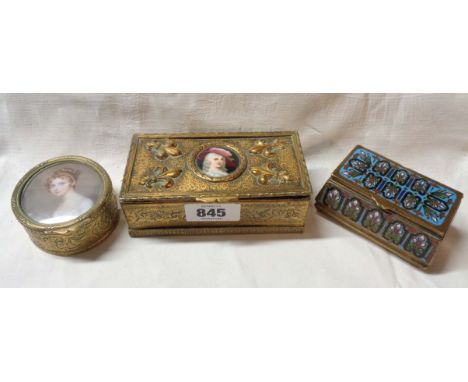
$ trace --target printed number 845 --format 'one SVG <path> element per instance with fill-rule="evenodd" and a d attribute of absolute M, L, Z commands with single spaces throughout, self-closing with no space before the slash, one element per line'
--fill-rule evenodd
<path fill-rule="evenodd" d="M 205 216 L 214 217 L 222 217 L 226 216 L 226 212 L 225 208 L 211 208 L 207 210 L 200 208 L 201 209 L 197 209 L 197 216 L 200 217 L 207 217 Z"/>

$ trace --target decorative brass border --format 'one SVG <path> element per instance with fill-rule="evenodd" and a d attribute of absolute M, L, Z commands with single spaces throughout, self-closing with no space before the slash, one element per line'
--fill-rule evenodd
<path fill-rule="evenodd" d="M 228 227 L 180 227 L 175 228 L 171 227 L 167 228 L 143 229 L 129 229 L 129 235 L 132 237 L 167 236 L 185 236 L 200 235 L 241 234 L 260 234 L 289 233 L 304 233 L 304 226 L 230 226 Z"/>
<path fill-rule="evenodd" d="M 218 143 L 215 141 L 212 143 L 206 143 L 197 147 L 198 148 L 193 149 L 190 155 L 190 159 L 188 165 L 191 170 L 198 176 L 203 179 L 213 182 L 227 182 L 237 178 L 245 171 L 247 164 L 247 160 L 245 156 L 241 150 L 234 145 L 224 142 Z M 198 155 L 209 147 L 215 147 L 224 148 L 233 152 L 238 156 L 239 160 L 239 164 L 237 169 L 233 172 L 226 176 L 222 177 L 212 177 L 205 174 L 199 169 L 196 163 Z"/>
<path fill-rule="evenodd" d="M 56 229 L 67 228 L 80 221 L 84 220 L 94 213 L 103 203 L 107 197 L 108 194 L 112 192 L 112 187 L 110 179 L 105 170 L 97 163 L 87 158 L 79 156 L 63 156 L 50 159 L 39 164 L 26 173 L 20 180 L 16 186 L 13 193 L 11 202 L 13 211 L 17 219 L 25 226 L 32 229 L 40 229 L 44 228 L 51 229 Z M 33 177 L 49 167 L 62 163 L 63 162 L 74 162 L 89 166 L 99 174 L 103 183 L 103 190 L 100 196 L 91 209 L 84 214 L 72 220 L 66 222 L 54 224 L 46 224 L 37 222 L 27 216 L 23 211 L 21 207 L 21 198 L 23 190 Z"/>
<path fill-rule="evenodd" d="M 46 252 L 66 256 L 84 251 L 98 244 L 113 231 L 119 219 L 119 211 L 117 207 L 116 199 L 112 191 L 112 183 L 106 171 L 97 163 L 90 159 L 79 156 L 63 156 L 50 159 L 39 164 L 26 173 L 17 184 L 13 192 L 11 202 L 12 209 L 17 219 L 21 223 L 37 246 Z M 27 216 L 21 206 L 21 197 L 24 190 L 34 176 L 46 169 L 55 165 L 72 162 L 87 166 L 96 171 L 102 180 L 103 188 L 101 195 L 90 210 L 74 219 L 62 223 L 48 224 L 40 223 Z"/>

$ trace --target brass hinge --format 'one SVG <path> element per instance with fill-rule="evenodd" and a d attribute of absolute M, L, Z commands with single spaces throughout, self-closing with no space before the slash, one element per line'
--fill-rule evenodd
<path fill-rule="evenodd" d="M 219 197 L 208 197 L 200 196 L 202 197 L 197 197 L 196 196 L 195 201 L 203 203 L 223 203 L 238 202 L 239 200 L 237 196 L 229 196 L 223 197 L 225 196 Z"/>
<path fill-rule="evenodd" d="M 384 200 L 380 201 L 375 197 L 372 195 L 370 195 L 371 198 L 379 209 L 383 210 L 388 213 L 392 213 L 394 212 L 392 209 L 392 205 Z"/>

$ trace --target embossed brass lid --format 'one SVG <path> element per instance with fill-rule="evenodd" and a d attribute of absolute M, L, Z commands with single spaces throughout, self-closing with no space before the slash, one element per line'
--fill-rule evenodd
<path fill-rule="evenodd" d="M 360 194 L 374 201 L 378 207 L 388 212 L 397 214 L 431 231 L 436 235 L 443 238 L 458 208 L 463 197 L 462 193 L 419 173 L 409 169 L 389 159 L 362 146 L 358 145 L 344 159 L 333 173 L 332 177 L 335 181 L 348 187 Z"/>
<path fill-rule="evenodd" d="M 101 166 L 90 159 L 78 156 L 64 156 L 48 160 L 39 164 L 24 175 L 18 183 L 12 195 L 12 209 L 17 219 L 24 227 L 35 244 L 46 252 L 66 256 L 84 251 L 96 245 L 107 237 L 113 230 L 118 222 L 119 212 L 109 176 Z"/>
<path fill-rule="evenodd" d="M 214 202 L 222 202 L 261 198 L 310 197 L 311 189 L 309 178 L 297 132 L 252 133 L 157 134 L 137 134 L 133 137 L 120 195 L 121 203 L 183 202 L 187 201 Z"/>

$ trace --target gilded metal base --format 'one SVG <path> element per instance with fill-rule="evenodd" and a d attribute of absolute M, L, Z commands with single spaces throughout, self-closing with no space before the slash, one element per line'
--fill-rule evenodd
<path fill-rule="evenodd" d="M 248 201 L 242 201 L 241 206 L 241 220 L 237 222 L 224 222 L 222 226 L 248 226 L 252 227 L 257 226 L 303 226 L 310 202 L 310 199 L 279 199 L 274 201 L 270 200 Z M 185 227 L 202 227 L 219 226 L 219 223 L 207 222 L 186 222 L 185 215 L 184 203 L 163 203 L 155 204 L 132 204 L 122 205 L 123 212 L 127 218 L 130 229 L 134 230 Z"/>
<path fill-rule="evenodd" d="M 273 233 L 300 233 L 304 232 L 304 226 L 291 226 L 287 227 L 275 226 L 232 226 L 228 227 L 186 227 L 168 228 L 146 229 L 129 229 L 129 235 L 133 237 L 164 236 L 175 236 L 180 235 L 184 236 L 193 235 L 207 235 L 230 234 L 250 234 Z"/>
<path fill-rule="evenodd" d="M 103 242 L 113 231 L 119 222 L 120 212 L 117 208 L 116 198 L 113 194 L 102 207 L 94 215 L 89 218 L 81 221 L 68 228 L 51 229 L 46 231 L 34 230 L 25 227 L 31 239 L 39 248 L 48 253 L 61 256 L 68 256 L 87 251 Z"/>

